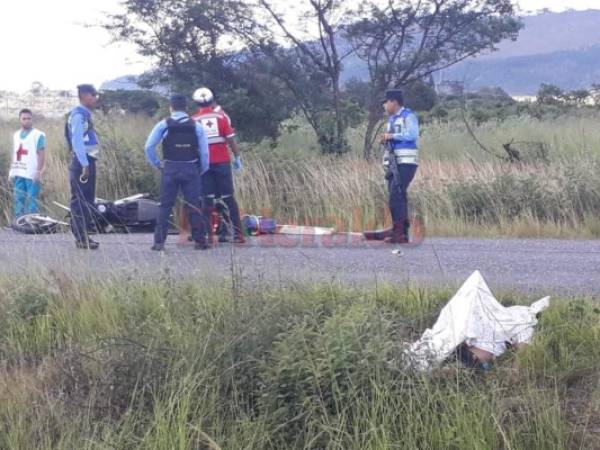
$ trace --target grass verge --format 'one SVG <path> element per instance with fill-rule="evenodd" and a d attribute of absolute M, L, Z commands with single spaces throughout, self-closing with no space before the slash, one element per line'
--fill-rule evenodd
<path fill-rule="evenodd" d="M 152 282 L 117 278 L 76 282 L 63 274 L 55 274 L 0 280 L 0 448 L 15 449 L 374 449 L 591 449 L 600 446 L 600 308 L 591 299 L 556 300 L 541 320 L 533 345 L 518 356 L 521 368 L 516 375 L 509 370 L 514 354 L 504 357 L 488 377 L 462 372 L 452 378 L 404 373 L 389 369 L 386 363 L 399 350 L 402 342 L 413 340 L 432 322 L 452 291 L 386 286 L 369 289 L 346 289 L 336 284 L 315 286 L 277 286 L 240 290 L 165 277 Z M 523 299 L 505 295 L 505 303 L 523 303 Z"/>

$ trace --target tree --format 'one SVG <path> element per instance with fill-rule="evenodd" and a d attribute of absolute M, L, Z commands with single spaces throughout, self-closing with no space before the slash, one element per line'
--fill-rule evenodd
<path fill-rule="evenodd" d="M 370 81 L 370 101 L 368 107 L 367 127 L 364 142 L 364 156 L 370 159 L 381 124 L 382 110 L 380 99 L 388 88 L 405 88 L 418 80 L 426 78 L 434 73 L 480 53 L 494 50 L 497 43 L 508 38 L 515 39 L 522 25 L 514 16 L 514 8 L 510 0 L 388 0 L 363 2 L 361 14 L 364 18 L 346 27 L 345 35 L 356 53 L 367 64 Z"/>
<path fill-rule="evenodd" d="M 438 100 L 433 80 L 419 80 L 406 87 L 406 92 L 404 98 L 406 105 L 415 111 L 430 111 L 436 104 Z M 347 97 L 364 111 L 367 109 L 371 100 L 370 93 L 370 82 L 354 78 L 346 82 L 344 89 Z"/>
<path fill-rule="evenodd" d="M 434 107 L 437 101 L 437 96 L 432 76 L 427 79 L 420 79 L 404 87 L 405 88 L 404 99 L 407 106 L 415 111 L 429 111 Z"/>
<path fill-rule="evenodd" d="M 483 98 L 491 100 L 496 100 L 500 102 L 512 104 L 516 101 L 505 91 L 499 87 L 493 87 L 489 86 L 480 88 L 477 92 L 477 96 Z"/>
<path fill-rule="evenodd" d="M 154 92 L 138 90 L 118 90 L 114 91 L 108 90 L 103 90 L 99 100 L 98 106 L 105 114 L 112 110 L 123 110 L 130 113 L 137 114 L 144 114 L 150 117 L 154 116 L 165 102 L 164 98 Z"/>
<path fill-rule="evenodd" d="M 596 83 L 593 83 L 591 88 L 590 90 L 590 94 L 592 98 L 593 102 L 596 107 L 600 107 L 600 84 Z"/>
<path fill-rule="evenodd" d="M 537 94 L 537 103 L 544 105 L 557 105 L 563 103 L 564 99 L 564 93 L 562 89 L 555 85 L 542 83 L 539 88 Z"/>
<path fill-rule="evenodd" d="M 591 95 L 590 91 L 586 89 L 578 89 L 567 92 L 564 96 L 565 100 L 570 104 L 574 106 L 580 107 L 585 105 L 588 100 L 590 99 Z"/>
<path fill-rule="evenodd" d="M 428 80 L 431 74 L 485 50 L 492 50 L 501 39 L 515 37 L 521 24 L 513 18 L 514 11 L 510 0 L 366 0 L 362 4 L 341 0 L 308 0 L 275 4 L 275 0 L 205 0 L 201 2 L 177 0 L 124 0 L 125 13 L 111 16 L 105 26 L 117 39 L 135 43 L 142 54 L 154 57 L 160 68 L 145 78 L 150 82 L 168 85 L 171 89 L 188 92 L 201 85 L 207 85 L 221 94 L 220 101 L 226 109 L 231 105 L 233 117 L 248 136 L 276 135 L 281 121 L 295 109 L 303 114 L 315 132 L 323 152 L 340 154 L 347 150 L 346 131 L 356 118 L 356 96 L 344 91 L 341 77 L 344 63 L 349 55 L 357 55 L 366 62 L 369 71 L 368 122 L 365 144 L 365 156 L 370 156 L 382 113 L 379 101 L 387 88 L 423 88 L 418 80 Z M 432 102 L 428 97 L 421 108 Z"/>
<path fill-rule="evenodd" d="M 136 45 L 140 54 L 155 58 L 158 69 L 146 74 L 141 78 L 143 87 L 159 86 L 174 91 L 191 94 L 198 87 L 207 86 L 214 90 L 218 100 L 230 114 L 240 133 L 246 139 L 255 140 L 268 136 L 276 138 L 280 122 L 291 115 L 293 104 L 289 96 L 275 96 L 270 93 L 280 91 L 285 94 L 280 81 L 269 73 L 259 71 L 264 65 L 258 56 L 235 45 L 235 36 L 243 31 L 252 35 L 255 24 L 251 17 L 251 10 L 245 2 L 238 0 L 205 0 L 198 2 L 175 0 L 127 0 L 123 2 L 124 12 L 110 16 L 104 26 L 117 40 L 131 42 Z"/>
<path fill-rule="evenodd" d="M 340 35 L 345 23 L 344 18 L 352 16 L 349 2 L 340 0 L 311 0 L 292 4 L 286 3 L 278 8 L 272 0 L 257 0 L 254 12 L 255 28 L 240 28 L 238 34 L 250 48 L 259 49 L 271 62 L 275 74 L 292 94 L 299 108 L 316 134 L 322 152 L 341 154 L 348 150 L 345 132 L 349 125 L 348 112 L 354 107 L 342 90 L 341 78 L 343 62 L 352 52 L 340 45 Z"/>

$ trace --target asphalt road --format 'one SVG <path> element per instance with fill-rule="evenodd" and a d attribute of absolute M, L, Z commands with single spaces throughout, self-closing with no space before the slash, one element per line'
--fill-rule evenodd
<path fill-rule="evenodd" d="M 349 286 L 386 282 L 401 286 L 409 282 L 456 286 L 475 270 L 480 270 L 493 290 L 511 290 L 538 295 L 585 295 L 600 299 L 600 241 L 485 239 L 432 238 L 415 247 L 403 247 L 400 255 L 392 251 L 398 248 L 380 243 L 367 243 L 351 235 L 333 238 L 280 237 L 276 243 L 272 237 L 251 239 L 245 246 L 224 245 L 207 251 L 196 251 L 189 245 L 177 246 L 175 236 L 170 236 L 165 253 L 151 252 L 152 236 L 147 234 L 127 235 L 102 235 L 97 237 L 102 249 L 94 252 L 76 250 L 71 235 L 29 236 L 4 230 L 0 234 L 0 272 L 6 274 L 22 273 L 32 269 L 41 271 L 54 270 L 76 277 L 89 274 L 102 276 L 123 275 L 147 277 L 159 276 L 165 268 L 175 275 L 208 280 L 231 280 L 232 268 L 241 280 L 281 283 L 337 281 Z"/>

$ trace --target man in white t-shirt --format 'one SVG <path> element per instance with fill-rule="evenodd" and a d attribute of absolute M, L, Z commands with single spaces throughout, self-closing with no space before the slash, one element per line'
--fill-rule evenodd
<path fill-rule="evenodd" d="M 30 109 L 22 109 L 19 114 L 21 129 L 16 132 L 13 137 L 13 149 L 12 162 L 8 178 L 13 182 L 14 190 L 13 202 L 15 218 L 27 214 L 39 213 L 38 198 L 41 188 L 41 180 L 45 164 L 45 153 L 46 141 L 45 134 L 33 127 L 33 117 Z"/>

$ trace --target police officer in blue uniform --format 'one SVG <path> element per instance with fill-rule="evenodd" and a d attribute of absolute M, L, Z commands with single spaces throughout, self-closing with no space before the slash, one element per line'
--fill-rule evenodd
<path fill-rule="evenodd" d="M 388 169 L 386 177 L 388 181 L 389 199 L 389 206 L 393 223 L 392 234 L 385 239 L 389 243 L 405 244 L 409 242 L 410 221 L 408 207 L 407 190 L 417 171 L 419 158 L 418 151 L 419 126 L 417 116 L 409 109 L 404 107 L 403 95 L 401 90 L 388 90 L 383 102 L 385 111 L 389 116 L 387 130 L 382 139 L 387 151 L 386 152 Z M 397 170 L 393 170 L 392 163 Z"/>
<path fill-rule="evenodd" d="M 93 220 L 97 219 L 95 206 L 96 184 L 96 161 L 99 155 L 100 149 L 98 137 L 94 128 L 92 117 L 92 112 L 96 105 L 98 98 L 98 93 L 92 84 L 84 84 L 77 86 L 80 104 L 72 110 L 68 117 L 67 123 L 65 127 L 65 137 L 73 156 L 69 168 L 69 173 L 71 193 L 70 209 L 71 213 L 71 229 L 76 241 L 76 248 L 94 250 L 100 247 L 98 243 L 89 238 L 88 230 Z"/>
<path fill-rule="evenodd" d="M 189 214 L 189 219 L 192 235 L 196 249 L 203 250 L 208 248 L 201 208 L 202 184 L 201 175 L 209 169 L 209 159 L 208 142 L 202 126 L 189 117 L 186 112 L 187 106 L 186 96 L 174 94 L 171 98 L 171 117 L 158 123 L 151 132 L 145 146 L 145 151 L 148 161 L 161 172 L 160 203 L 160 210 L 154 237 L 154 244 L 151 250 L 162 251 L 167 237 L 168 223 L 179 189 L 181 189 Z M 163 145 L 163 161 L 157 156 L 156 148 L 161 141 Z"/>

